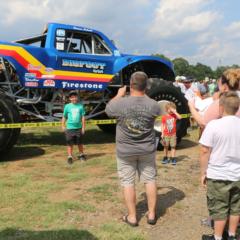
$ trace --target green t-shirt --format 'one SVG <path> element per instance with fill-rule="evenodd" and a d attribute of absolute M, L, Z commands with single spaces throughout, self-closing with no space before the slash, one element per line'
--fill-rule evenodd
<path fill-rule="evenodd" d="M 72 103 L 68 103 L 70 104 L 66 104 L 64 108 L 64 112 L 63 115 L 67 120 L 66 128 L 69 129 L 78 129 L 82 128 L 82 118 L 85 114 L 85 111 L 83 105 L 79 103 L 74 104 Z"/>

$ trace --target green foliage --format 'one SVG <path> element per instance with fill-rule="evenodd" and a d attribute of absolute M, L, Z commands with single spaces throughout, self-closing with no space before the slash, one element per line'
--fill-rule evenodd
<path fill-rule="evenodd" d="M 152 54 L 153 56 L 161 58 L 168 61 L 171 61 L 171 59 L 167 57 L 163 54 L 157 54 L 159 53 L 156 54 Z"/>
<path fill-rule="evenodd" d="M 231 66 L 220 66 L 215 69 L 217 70 L 214 70 L 210 67 L 206 65 L 201 63 L 197 63 L 196 65 L 192 65 L 185 59 L 181 57 L 176 58 L 172 60 L 168 57 L 163 54 L 156 53 L 158 54 L 153 54 L 153 56 L 156 56 L 169 61 L 172 61 L 174 65 L 175 75 L 178 76 L 182 76 L 182 75 L 186 76 L 190 76 L 198 80 L 202 80 L 206 77 L 218 79 L 226 69 L 233 68 L 239 68 L 240 66 L 236 64 L 235 64 Z"/>

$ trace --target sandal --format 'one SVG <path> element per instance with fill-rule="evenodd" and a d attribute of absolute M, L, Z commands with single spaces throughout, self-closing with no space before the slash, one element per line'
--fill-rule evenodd
<path fill-rule="evenodd" d="M 129 221 L 128 219 L 128 215 L 124 215 L 126 216 L 123 216 L 122 221 L 129 225 L 129 226 L 133 227 L 137 227 L 138 225 L 137 221 L 136 223 L 135 221 L 134 223 Z"/>
<path fill-rule="evenodd" d="M 156 215 L 154 219 L 149 219 L 147 215 L 147 223 L 151 225 L 155 225 L 157 221 L 157 218 Z"/>

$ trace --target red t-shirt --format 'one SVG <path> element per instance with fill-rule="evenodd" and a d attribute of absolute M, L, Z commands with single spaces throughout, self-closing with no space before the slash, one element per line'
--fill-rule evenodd
<path fill-rule="evenodd" d="M 175 114 L 170 114 L 166 115 L 163 115 L 162 117 L 163 135 L 166 136 L 171 136 L 176 135 L 176 122 L 177 118 Z"/>

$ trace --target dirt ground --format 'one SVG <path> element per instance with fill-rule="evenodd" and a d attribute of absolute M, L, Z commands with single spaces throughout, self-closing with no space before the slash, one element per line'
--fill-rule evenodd
<path fill-rule="evenodd" d="M 177 152 L 178 161 L 176 167 L 170 164 L 164 165 L 161 164 L 162 152 L 158 152 L 157 157 L 158 179 L 157 177 L 158 191 L 158 204 L 157 211 L 158 221 L 155 226 L 149 226 L 146 222 L 145 216 L 147 212 L 146 199 L 143 184 L 137 183 L 137 210 L 140 225 L 136 231 L 142 232 L 145 238 L 153 240 L 157 239 L 166 240 L 200 240 L 203 233 L 211 233 L 211 229 L 201 225 L 201 220 L 208 215 L 206 206 L 205 191 L 199 184 L 199 148 L 196 135 L 192 135 L 182 140 L 178 147 Z M 93 197 L 88 198 L 88 202 L 96 207 L 96 211 L 85 214 L 83 222 L 76 223 L 79 228 L 87 228 L 96 227 L 105 222 L 118 222 L 122 224 L 120 218 L 126 211 L 116 173 L 115 168 L 115 146 L 114 142 L 106 142 L 106 143 L 90 146 L 86 146 L 86 150 L 88 157 L 88 162 L 84 171 L 92 176 L 84 181 L 81 180 L 68 183 L 65 188 L 49 195 L 49 201 L 55 202 L 62 201 L 70 201 L 76 199 L 81 195 L 92 194 L 96 189 L 90 189 L 89 186 L 93 187 L 97 184 L 104 184 L 103 191 L 109 192 L 110 202 L 107 195 L 102 195 L 102 198 L 96 199 Z M 42 151 L 38 157 L 35 156 L 31 157 L 31 145 L 28 150 L 28 164 L 24 158 L 25 151 L 18 155 L 19 159 L 13 154 L 14 161 L 11 161 L 4 170 L 6 175 L 12 171 L 26 173 L 33 170 L 32 168 L 41 169 L 42 175 L 37 174 L 33 177 L 35 181 L 42 179 L 52 181 L 53 174 L 43 175 L 53 171 L 50 169 L 55 167 L 54 161 L 63 162 L 63 157 L 66 149 L 62 146 L 51 149 L 46 142 L 46 147 L 41 147 Z M 110 156 L 112 162 L 106 170 L 106 166 L 100 164 L 94 165 L 95 159 L 104 159 L 104 156 Z M 61 184 L 62 179 L 56 173 L 55 184 L 58 180 Z M 68 169 L 65 169 L 62 175 L 70 173 Z M 80 163 L 76 162 L 75 166 L 80 166 Z M 36 166 L 36 159 L 38 159 L 38 166 Z M 114 192 L 111 188 L 115 189 Z M 51 161 L 46 159 L 52 159 Z"/>

